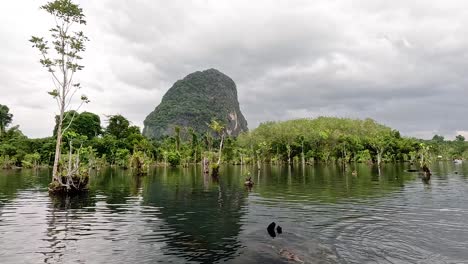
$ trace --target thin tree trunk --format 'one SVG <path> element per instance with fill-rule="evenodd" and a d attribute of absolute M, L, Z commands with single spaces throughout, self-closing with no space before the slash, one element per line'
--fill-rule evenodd
<path fill-rule="evenodd" d="M 59 123 L 58 125 L 56 142 L 55 155 L 54 160 L 52 177 L 52 181 L 57 180 L 58 182 L 58 166 L 60 158 L 61 152 L 62 131 L 62 126 L 64 109 L 65 108 L 61 107 L 61 111 L 59 119 Z"/>
<path fill-rule="evenodd" d="M 276 157 L 275 165 L 278 165 L 279 163 L 280 158 L 278 157 L 280 157 L 279 154 L 279 148 L 277 145 L 277 149 L 275 159 Z"/>
<path fill-rule="evenodd" d="M 380 167 L 382 159 L 382 153 L 379 151 L 377 151 L 377 165 Z"/>
<path fill-rule="evenodd" d="M 209 175 L 209 160 L 205 157 L 204 156 L 202 160 L 203 166 L 203 173 L 207 175 L 208 173 Z"/>
<path fill-rule="evenodd" d="M 217 164 L 219 167 L 219 165 L 221 161 L 221 157 L 223 144 L 224 138 L 224 133 L 221 138 L 221 140 L 219 148 L 218 159 Z"/>
<path fill-rule="evenodd" d="M 66 100 L 67 76 L 67 72 L 65 68 L 65 56 L 63 52 L 62 54 L 62 63 L 61 68 L 63 76 L 62 91 L 61 95 L 60 108 L 60 114 L 58 127 L 57 132 L 57 138 L 55 154 L 53 170 L 53 177 L 52 181 L 57 180 L 58 180 L 58 166 L 60 159 L 61 152 L 62 132 L 62 127 L 64 114 L 65 110 Z M 65 49 L 65 45 L 63 37 L 62 40 L 62 44 L 61 46 L 64 51 Z M 62 34 L 62 32 L 59 33 Z"/>
<path fill-rule="evenodd" d="M 301 147 L 302 147 L 301 156 L 301 160 L 303 167 L 305 164 L 305 160 L 304 147 L 304 143 L 302 140 L 301 144 L 302 142 Z"/>
<path fill-rule="evenodd" d="M 69 153 L 68 168 L 68 172 L 69 174 L 72 170 L 72 155 L 73 149 L 72 140 L 70 140 L 69 143 Z"/>

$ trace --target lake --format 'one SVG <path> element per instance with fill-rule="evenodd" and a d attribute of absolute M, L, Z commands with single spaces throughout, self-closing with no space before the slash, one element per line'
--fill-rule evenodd
<path fill-rule="evenodd" d="M 68 198 L 49 198 L 46 187 L 50 179 L 50 170 L 0 170 L 0 263 L 7 263 L 279 263 L 295 263 L 287 258 L 295 258 L 298 263 L 468 263 L 468 164 L 440 163 L 432 164 L 433 176 L 429 183 L 422 182 L 417 173 L 406 172 L 410 164 L 385 164 L 379 173 L 376 167 L 362 164 L 352 165 L 345 173 L 340 166 L 330 165 L 298 166 L 290 168 L 286 166 L 264 166 L 260 172 L 249 166 L 222 166 L 220 178 L 203 177 L 200 167 L 178 168 L 154 167 L 146 177 L 132 176 L 131 172 L 113 168 L 106 168 L 92 174 L 89 194 Z M 284 231 L 273 238 L 266 230 L 271 221 L 277 223 Z M 250 190 L 243 185 L 245 177 L 249 172 L 256 184 Z M 352 169 L 357 169 L 357 177 L 351 174 Z"/>

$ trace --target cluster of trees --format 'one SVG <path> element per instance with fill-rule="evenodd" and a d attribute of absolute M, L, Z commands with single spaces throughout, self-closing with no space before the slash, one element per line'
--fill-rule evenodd
<path fill-rule="evenodd" d="M 438 135 L 434 135 L 431 141 L 426 141 L 426 143 L 429 147 L 432 153 L 438 155 L 439 158 L 446 159 L 468 159 L 468 142 L 465 141 L 465 137 L 461 135 L 457 135 L 454 140 L 447 140 L 442 136 Z"/>
<path fill-rule="evenodd" d="M 301 119 L 278 122 L 265 122 L 253 131 L 243 133 L 238 138 L 226 137 L 221 123 L 214 121 L 210 124 L 212 131 L 201 135 L 191 128 L 173 127 L 174 134 L 157 140 L 147 138 L 141 134 L 139 127 L 133 125 L 122 115 L 108 116 L 107 126 L 103 127 L 99 116 L 93 113 L 69 111 L 64 114 L 63 125 L 69 129 L 64 136 L 61 152 L 68 153 L 71 147 L 80 148 L 81 161 L 89 168 L 97 168 L 108 165 L 119 166 L 123 168 L 133 167 L 143 171 L 152 164 L 178 166 L 199 163 L 205 158 L 215 165 L 222 163 L 241 164 L 285 163 L 310 164 L 317 162 L 356 162 L 377 163 L 384 162 L 428 160 L 440 158 L 445 159 L 468 158 L 468 144 L 462 136 L 458 136 L 454 141 L 448 141 L 437 135 L 431 140 L 424 140 L 402 137 L 399 132 L 369 119 L 359 120 L 343 118 L 321 117 L 314 119 Z M 30 140 L 19 130 L 18 126 L 9 127 L 13 117 L 7 106 L 0 105 L 0 166 L 4 168 L 49 166 L 53 166 L 56 140 L 55 136 Z M 57 133 L 57 124 L 52 133 Z"/>
<path fill-rule="evenodd" d="M 436 135 L 433 140 L 424 140 L 406 137 L 402 137 L 398 131 L 377 123 L 371 119 L 360 120 L 344 118 L 324 117 L 313 119 L 299 119 L 280 122 L 265 122 L 252 132 L 241 135 L 238 140 L 239 144 L 248 158 L 255 159 L 257 163 L 268 162 L 285 162 L 289 163 L 298 162 L 304 164 L 316 162 L 370 162 L 379 164 L 383 162 L 410 161 L 414 162 L 419 159 L 422 163 L 429 160 L 441 159 L 468 158 L 468 146 L 462 136 L 457 136 L 456 141 L 446 141 Z"/>
<path fill-rule="evenodd" d="M 78 113 L 74 111 L 65 112 L 63 123 L 65 127 L 69 127 L 64 135 L 64 143 L 61 147 L 61 153 L 67 153 L 72 148 L 76 148 L 80 147 L 80 153 L 82 161 L 89 166 L 94 167 L 106 164 L 115 164 L 124 167 L 128 167 L 132 159 L 141 154 L 140 149 L 150 154 L 151 146 L 149 140 L 142 136 L 139 128 L 135 126 L 131 126 L 129 121 L 121 115 L 117 115 L 109 116 L 107 127 L 102 128 L 100 117 L 94 113 L 86 112 Z M 52 166 L 54 162 L 58 117 L 52 137 L 33 139 L 28 138 L 20 131 L 18 125 L 7 129 L 12 119 L 12 114 L 7 111 L 8 115 L 0 115 L 0 121 L 5 122 L 5 129 L 2 129 L 0 137 L 0 164 L 1 168 Z M 5 106 L 0 105 L 1 109 L 9 109 Z M 71 139 L 73 144 L 70 146 Z"/>
<path fill-rule="evenodd" d="M 401 137 L 398 131 L 377 123 L 373 119 L 359 120 L 342 118 L 320 117 L 316 119 L 300 119 L 281 122 L 270 122 L 264 123 L 250 133 L 243 135 L 239 140 L 244 148 L 248 150 L 248 155 L 261 162 L 266 161 L 280 162 L 285 161 L 289 163 L 296 162 L 305 163 L 338 161 L 347 163 L 352 161 L 359 162 L 375 162 L 379 164 L 384 161 L 408 160 L 414 158 L 413 152 L 417 152 L 419 145 L 418 141 L 410 138 Z"/>

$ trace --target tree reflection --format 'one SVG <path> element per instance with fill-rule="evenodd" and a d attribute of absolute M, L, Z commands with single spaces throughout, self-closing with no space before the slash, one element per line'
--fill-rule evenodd
<path fill-rule="evenodd" d="M 380 176 L 378 166 L 371 166 L 364 164 L 356 164 L 355 168 L 357 172 L 354 177 L 349 170 L 343 174 L 342 168 L 333 164 L 325 165 L 316 164 L 316 165 L 303 168 L 279 167 L 272 167 L 272 169 L 262 173 L 260 180 L 256 185 L 256 190 L 262 197 L 272 197 L 281 196 L 283 200 L 293 201 L 297 200 L 299 195 L 303 199 L 334 203 L 351 198 L 362 198 L 379 196 L 394 191 L 401 190 L 407 181 L 414 180 L 416 175 L 404 172 L 404 167 L 400 164 L 383 164 L 380 170 Z"/>
<path fill-rule="evenodd" d="M 162 175 L 154 175 L 146 180 L 149 184 L 144 189 L 144 204 L 160 207 L 161 217 L 172 231 L 168 236 L 166 250 L 168 254 L 175 254 L 182 256 L 191 261 L 210 263 L 219 260 L 233 257 L 241 245 L 237 238 L 241 229 L 241 219 L 244 214 L 242 208 L 245 202 L 246 192 L 237 179 L 241 179 L 240 172 L 224 171 L 218 179 L 208 179 L 201 173 L 197 173 L 198 167 L 193 167 L 192 170 L 184 171 L 172 168 L 161 170 Z"/>
<path fill-rule="evenodd" d="M 82 194 L 72 196 L 66 195 L 58 195 L 49 197 L 51 201 L 47 209 L 46 224 L 47 222 L 46 239 L 48 246 L 41 252 L 44 256 L 44 263 L 55 263 L 70 262 L 73 261 L 65 256 L 66 251 L 72 242 L 80 239 L 80 235 L 85 227 L 82 225 L 81 220 L 94 211 L 88 212 L 81 210 L 81 212 L 73 209 L 82 209 L 86 207 L 94 208 L 96 202 L 93 195 L 86 193 L 80 193 Z"/>

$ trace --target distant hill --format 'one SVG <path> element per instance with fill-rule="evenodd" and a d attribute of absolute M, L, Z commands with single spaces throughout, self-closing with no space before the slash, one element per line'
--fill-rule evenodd
<path fill-rule="evenodd" d="M 226 126 L 228 134 L 236 136 L 243 131 L 248 131 L 247 122 L 240 110 L 235 83 L 231 78 L 215 69 L 210 69 L 203 71 L 198 71 L 190 74 L 181 80 L 178 80 L 167 92 L 163 97 L 161 103 L 145 118 L 143 134 L 148 137 L 153 138 L 157 138 L 174 134 L 174 126 L 189 127 L 193 128 L 197 133 L 204 133 L 209 130 L 208 125 L 214 117 Z"/>

